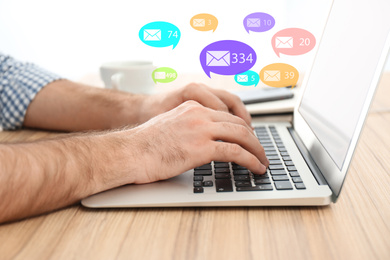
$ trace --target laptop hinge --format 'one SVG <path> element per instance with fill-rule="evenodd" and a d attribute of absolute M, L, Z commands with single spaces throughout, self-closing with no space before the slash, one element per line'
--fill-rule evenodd
<path fill-rule="evenodd" d="M 316 180 L 319 185 L 328 185 L 322 173 L 312 158 L 309 152 L 303 142 L 295 131 L 292 127 L 287 128 L 296 144 L 300 152 L 307 164 Z"/>

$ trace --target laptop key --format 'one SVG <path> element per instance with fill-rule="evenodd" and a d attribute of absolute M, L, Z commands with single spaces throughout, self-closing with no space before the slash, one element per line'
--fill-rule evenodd
<path fill-rule="evenodd" d="M 302 177 L 292 177 L 293 182 L 296 183 L 302 183 L 303 182 L 301 178 Z"/>
<path fill-rule="evenodd" d="M 291 157 L 289 156 L 282 156 L 282 159 L 285 161 L 291 160 Z"/>
<path fill-rule="evenodd" d="M 247 181 L 236 181 L 235 184 L 236 187 L 245 187 L 252 186 L 251 182 Z"/>
<path fill-rule="evenodd" d="M 217 162 L 219 163 L 214 163 L 214 168 L 229 168 L 229 163 L 223 162 Z"/>
<path fill-rule="evenodd" d="M 295 183 L 296 190 L 297 189 L 306 189 L 305 185 L 303 184 L 305 183 Z"/>
<path fill-rule="evenodd" d="M 283 156 L 289 156 L 288 152 L 281 152 L 280 154 Z"/>
<path fill-rule="evenodd" d="M 290 171 L 296 171 L 297 169 L 296 170 L 295 166 L 287 166 L 287 169 Z"/>
<path fill-rule="evenodd" d="M 203 187 L 194 187 L 193 192 L 196 193 L 203 193 L 204 191 Z"/>
<path fill-rule="evenodd" d="M 202 182 L 200 181 L 194 181 L 193 184 L 194 187 L 201 187 L 202 186 Z"/>
<path fill-rule="evenodd" d="M 268 179 L 255 179 L 254 182 L 256 185 L 261 184 L 271 184 L 271 183 L 270 179 L 266 178 Z"/>
<path fill-rule="evenodd" d="M 299 173 L 296 171 L 290 171 L 289 173 L 291 177 L 300 177 Z"/>
<path fill-rule="evenodd" d="M 234 180 L 237 181 L 250 181 L 250 179 L 249 175 L 236 175 L 235 177 L 234 175 Z"/>
<path fill-rule="evenodd" d="M 281 158 L 279 156 L 275 155 L 270 155 L 272 156 L 267 156 L 267 157 L 270 161 L 273 160 L 278 160 Z"/>
<path fill-rule="evenodd" d="M 230 173 L 230 168 L 215 168 L 215 173 Z"/>
<path fill-rule="evenodd" d="M 274 184 L 277 190 L 289 190 L 293 189 L 292 185 L 291 185 L 290 181 L 275 181 Z"/>
<path fill-rule="evenodd" d="M 269 171 L 271 172 L 271 175 L 286 175 L 287 173 L 284 169 L 282 170 L 273 170 Z"/>
<path fill-rule="evenodd" d="M 294 166 L 294 163 L 291 161 L 285 161 L 285 165 L 288 166 Z"/>
<path fill-rule="evenodd" d="M 258 185 L 258 187 L 259 187 L 261 191 L 266 191 L 273 190 L 273 188 L 271 184 L 261 184 L 263 185 Z"/>
<path fill-rule="evenodd" d="M 195 170 L 211 170 L 211 164 L 206 164 L 195 168 Z"/>
<path fill-rule="evenodd" d="M 233 174 L 236 175 L 245 175 L 249 174 L 249 170 L 233 170 Z"/>
<path fill-rule="evenodd" d="M 233 164 L 232 168 L 234 169 L 232 170 L 248 169 L 243 166 L 237 165 L 238 164 Z"/>
<path fill-rule="evenodd" d="M 244 191 L 261 191 L 260 187 L 258 186 L 252 186 L 248 187 L 237 187 L 236 190 L 237 192 Z"/>
<path fill-rule="evenodd" d="M 232 182 L 230 179 L 217 179 L 215 180 L 216 190 L 218 192 L 231 192 L 233 191 L 233 187 Z"/>
<path fill-rule="evenodd" d="M 215 175 L 215 179 L 231 179 L 231 177 L 230 173 L 216 173 Z"/>
<path fill-rule="evenodd" d="M 209 181 L 211 180 L 207 181 L 204 181 L 203 184 L 204 187 L 212 187 L 213 185 L 213 181 Z"/>
<path fill-rule="evenodd" d="M 264 173 L 266 174 L 252 174 L 253 178 L 256 179 L 260 179 L 269 178 L 269 177 L 268 173 Z"/>
<path fill-rule="evenodd" d="M 272 177 L 274 181 L 285 181 L 287 180 L 288 182 L 289 178 L 287 175 L 276 175 L 278 176 L 274 176 Z"/>
<path fill-rule="evenodd" d="M 269 159 L 269 163 L 270 165 L 281 164 L 282 163 L 281 160 L 273 160 Z"/>
<path fill-rule="evenodd" d="M 210 170 L 194 170 L 194 175 L 197 176 L 201 175 L 202 176 L 208 176 L 212 175 L 212 171 Z"/>
<path fill-rule="evenodd" d="M 196 181 L 203 181 L 204 177 L 202 176 L 194 176 L 193 180 Z"/>
<path fill-rule="evenodd" d="M 284 166 L 282 164 L 279 164 L 275 165 L 269 165 L 269 169 L 272 170 L 279 170 L 284 169 Z"/>

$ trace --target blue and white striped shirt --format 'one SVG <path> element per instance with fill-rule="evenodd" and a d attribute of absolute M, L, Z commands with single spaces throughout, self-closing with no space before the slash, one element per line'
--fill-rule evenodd
<path fill-rule="evenodd" d="M 60 79 L 60 77 L 31 63 L 24 63 L 16 60 L 9 56 L 4 55 L 0 52 L 0 129 L 9 130 L 18 129 L 22 127 L 27 108 L 38 92 L 46 85 L 56 80 Z"/>

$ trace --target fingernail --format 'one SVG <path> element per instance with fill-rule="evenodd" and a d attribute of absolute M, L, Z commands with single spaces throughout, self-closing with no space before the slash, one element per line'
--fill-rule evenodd
<path fill-rule="evenodd" d="M 262 164 L 260 162 L 260 173 L 263 174 L 266 172 L 266 167 Z"/>

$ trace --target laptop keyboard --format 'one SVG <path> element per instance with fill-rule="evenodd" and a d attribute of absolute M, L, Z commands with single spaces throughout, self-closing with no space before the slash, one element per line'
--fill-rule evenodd
<path fill-rule="evenodd" d="M 252 174 L 249 170 L 242 166 L 232 163 L 215 161 L 201 166 L 194 169 L 194 175 L 193 179 L 194 193 L 202 193 L 207 189 L 215 187 L 216 192 L 238 192 L 261 191 L 284 190 L 294 190 L 292 189 L 302 190 L 306 189 L 304 184 L 279 135 L 274 126 L 264 127 L 255 127 L 255 132 L 260 142 L 264 147 L 266 155 L 270 162 L 267 172 L 263 175 Z"/>

